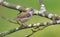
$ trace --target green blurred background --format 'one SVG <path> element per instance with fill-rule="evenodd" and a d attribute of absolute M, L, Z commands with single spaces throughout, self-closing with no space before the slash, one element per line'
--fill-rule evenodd
<path fill-rule="evenodd" d="M 48 27 L 41 31 L 36 32 L 35 34 L 30 37 L 60 37 L 60 23 L 59 25 L 57 24 L 58 25 L 53 25 Z M 31 7 L 38 10 L 40 9 L 39 0 L 4 0 L 6 1 L 13 4 L 17 5 L 21 5 L 25 7 Z M 60 15 L 60 0 L 44 0 L 45 5 L 47 10 L 49 13 L 53 13 L 59 15 Z M 10 18 L 14 18 L 12 17 L 18 16 L 16 15 L 20 12 L 19 11 L 7 8 L 0 5 L 0 16 L 4 16 Z M 0 32 L 6 31 L 14 28 L 18 27 L 19 25 L 11 23 L 5 20 L 0 17 Z M 31 30 L 29 29 L 23 29 L 25 30 L 21 30 L 14 33 L 10 34 L 4 37 L 24 37 L 26 35 L 31 33 Z M 47 22 L 52 21 L 46 18 L 34 15 L 28 22 L 25 23 L 27 24 L 34 23 L 43 22 Z"/>

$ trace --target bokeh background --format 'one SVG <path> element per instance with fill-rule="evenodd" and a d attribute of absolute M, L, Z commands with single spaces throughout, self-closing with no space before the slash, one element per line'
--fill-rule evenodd
<path fill-rule="evenodd" d="M 57 25 L 53 25 L 48 27 L 41 31 L 36 32 L 35 34 L 30 37 L 60 37 L 60 24 L 55 24 Z M 38 10 L 40 9 L 39 0 L 4 0 L 12 4 L 24 6 L 22 7 L 31 7 Z M 60 0 L 44 0 L 45 5 L 48 12 L 51 13 L 55 14 L 60 15 Z M 4 16 L 10 18 L 14 18 L 16 16 L 18 16 L 16 15 L 20 12 L 19 11 L 7 8 L 0 5 L 0 16 Z M 0 32 L 6 31 L 17 27 L 20 26 L 18 24 L 14 24 L 9 22 L 5 20 L 0 17 Z M 14 33 L 10 34 L 4 37 L 24 37 L 26 35 L 31 33 L 31 30 L 29 29 L 23 29 L 25 30 L 21 30 Z M 33 23 L 44 22 L 48 22 L 52 20 L 46 18 L 34 15 L 28 22 L 25 23 L 28 24 Z"/>

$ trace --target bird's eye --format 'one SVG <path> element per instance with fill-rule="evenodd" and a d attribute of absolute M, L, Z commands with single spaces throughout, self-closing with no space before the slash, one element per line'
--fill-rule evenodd
<path fill-rule="evenodd" d="M 33 11 L 32 7 L 30 10 L 31 11 Z"/>

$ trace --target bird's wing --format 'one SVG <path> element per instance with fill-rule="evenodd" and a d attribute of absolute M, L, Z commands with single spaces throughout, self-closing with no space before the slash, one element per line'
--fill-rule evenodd
<path fill-rule="evenodd" d="M 19 15 L 16 17 L 22 19 L 23 18 L 27 18 L 31 16 L 29 13 L 23 13 Z"/>

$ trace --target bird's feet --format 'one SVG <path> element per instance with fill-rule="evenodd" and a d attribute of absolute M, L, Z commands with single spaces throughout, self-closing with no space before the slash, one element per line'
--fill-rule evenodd
<path fill-rule="evenodd" d="M 26 28 L 26 24 L 21 24 L 20 26 L 24 28 L 25 26 Z"/>

